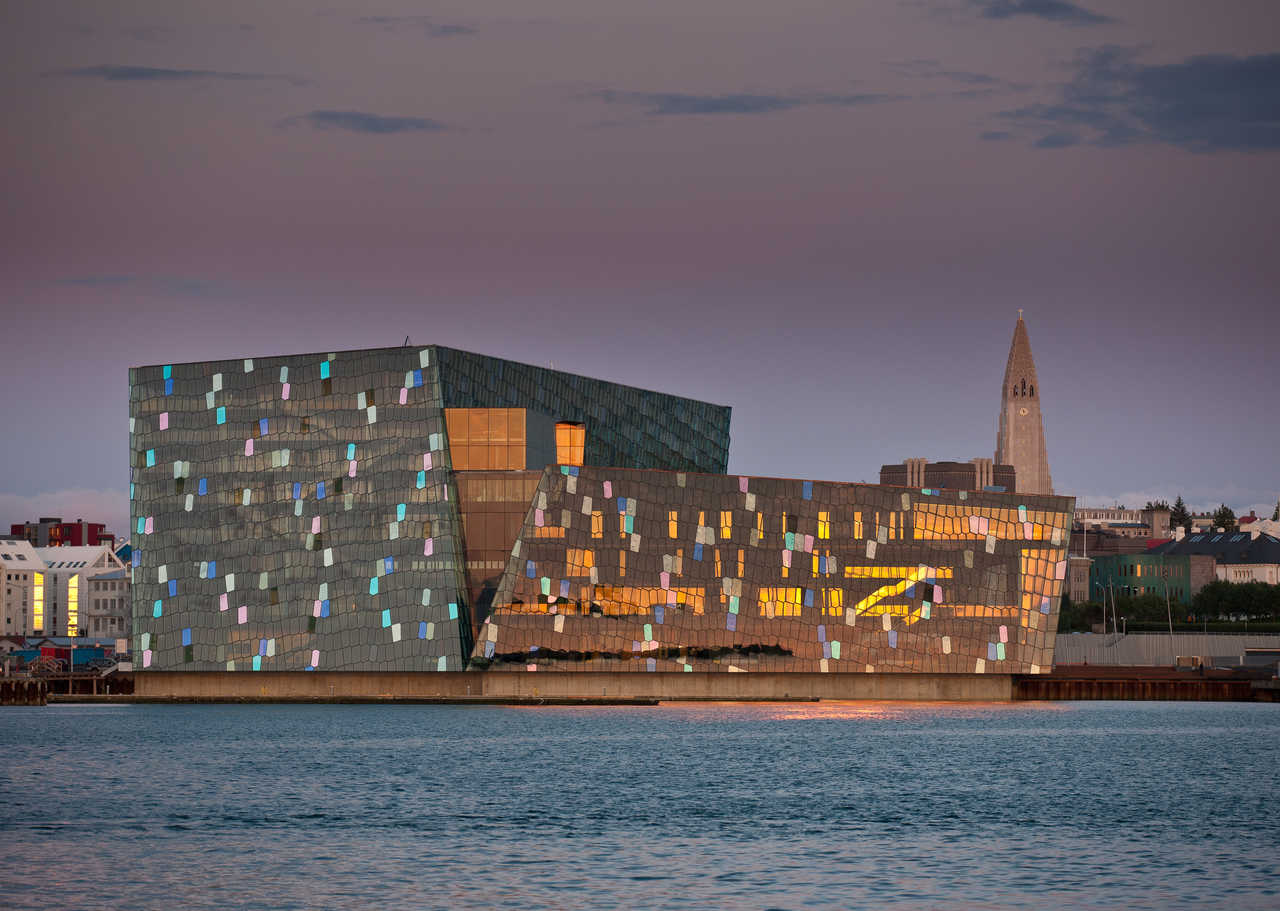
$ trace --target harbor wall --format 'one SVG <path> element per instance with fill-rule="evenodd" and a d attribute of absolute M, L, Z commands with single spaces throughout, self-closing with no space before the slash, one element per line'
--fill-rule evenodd
<path fill-rule="evenodd" d="M 1280 649 L 1280 635 L 1271 634 L 1255 635 L 1176 632 L 1171 635 L 1167 633 L 1102 634 L 1094 633 L 1060 633 L 1055 642 L 1054 665 L 1116 665 L 1130 667 L 1174 665 L 1177 657 L 1199 657 L 1223 659 L 1222 664 L 1233 665 L 1241 662 L 1247 648 Z"/>
<path fill-rule="evenodd" d="M 136 673 L 135 697 L 144 700 L 207 701 L 244 700 L 439 699 L 554 699 L 609 700 L 658 699 L 664 701 L 809 699 L 951 701 L 1010 701 L 1015 693 L 1011 675 L 951 674 L 694 673 L 566 672 L 411 673 L 407 672 L 190 672 L 168 671 Z"/>

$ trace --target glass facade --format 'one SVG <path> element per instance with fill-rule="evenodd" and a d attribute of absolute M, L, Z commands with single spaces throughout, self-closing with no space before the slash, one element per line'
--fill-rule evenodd
<path fill-rule="evenodd" d="M 1058 602 L 1066 576 L 1066 544 L 1073 504 L 1069 498 L 901 488 L 670 472 L 565 467 L 547 468 L 476 643 L 473 664 L 498 668 L 663 671 L 796 671 L 1040 673 L 1052 665 Z"/>
<path fill-rule="evenodd" d="M 407 347 L 145 367 L 130 370 L 131 523 L 135 667 L 145 670 L 459 670 L 472 650 L 472 602 L 499 575 L 492 565 L 505 562 L 537 481 L 511 469 L 540 468 L 556 459 L 556 422 L 583 426 L 582 453 L 590 463 L 725 470 L 730 409 L 450 349 Z"/>
<path fill-rule="evenodd" d="M 133 645 L 140 670 L 298 670 L 439 671 L 475 668 L 668 671 L 1040 672 L 1051 666 L 1058 600 L 1066 577 L 1070 498 L 726 476 L 730 410 L 725 407 L 434 346 L 141 367 L 130 371 Z"/>

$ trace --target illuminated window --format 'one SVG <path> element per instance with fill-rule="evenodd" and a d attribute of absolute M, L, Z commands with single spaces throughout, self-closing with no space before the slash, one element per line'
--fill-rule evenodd
<path fill-rule="evenodd" d="M 801 616 L 802 592 L 800 588 L 776 587 L 774 588 L 762 588 L 759 593 L 759 609 L 760 615 L 770 618 L 781 617 L 797 617 Z"/>
<path fill-rule="evenodd" d="M 864 531 L 863 526 L 862 513 L 859 511 L 854 513 L 854 538 L 860 539 L 864 537 Z"/>
<path fill-rule="evenodd" d="M 844 608 L 843 602 L 844 598 L 844 590 L 838 589 L 822 589 L 823 607 L 823 616 L 842 616 Z"/>
<path fill-rule="evenodd" d="M 78 604 L 79 574 L 73 574 L 68 580 L 67 627 L 67 635 L 73 637 L 78 634 Z"/>
<path fill-rule="evenodd" d="M 591 549 L 569 548 L 566 555 L 566 575 L 573 576 L 586 575 L 589 570 L 595 566 L 594 559 L 594 553 Z"/>
<path fill-rule="evenodd" d="M 557 456 L 557 462 L 561 464 L 579 466 L 583 464 L 583 460 L 585 444 L 585 428 L 582 424 L 567 422 L 558 422 L 555 429 Z"/>
<path fill-rule="evenodd" d="M 649 614 L 656 605 L 671 606 L 692 611 L 696 614 L 703 614 L 705 609 L 705 595 L 703 589 L 687 588 L 660 589 L 656 588 L 635 588 L 627 586 L 595 586 L 592 600 L 593 608 L 597 608 L 605 616 Z M 674 593 L 675 603 L 668 601 L 670 593 Z"/>
<path fill-rule="evenodd" d="M 619 577 L 625 577 L 626 573 L 626 550 L 619 550 Z"/>
<path fill-rule="evenodd" d="M 822 510 L 818 515 L 818 537 L 821 539 L 830 539 L 830 513 Z"/>
<path fill-rule="evenodd" d="M 592 538 L 597 539 L 603 538 L 603 513 L 600 511 L 593 511 L 591 514 L 591 530 Z"/>
<path fill-rule="evenodd" d="M 720 535 L 722 539 L 727 539 L 731 537 L 732 531 L 732 510 L 722 510 L 720 514 Z"/>
<path fill-rule="evenodd" d="M 525 447 L 526 443 L 525 410 L 516 408 L 445 408 L 446 428 L 454 470 L 522 470 L 526 468 Z"/>
<path fill-rule="evenodd" d="M 674 510 L 670 510 L 668 513 L 669 537 L 673 539 L 678 538 L 678 511 Z"/>
<path fill-rule="evenodd" d="M 737 576 L 740 578 L 745 575 L 744 568 L 745 570 L 745 554 L 744 550 L 740 548 L 737 553 Z"/>
<path fill-rule="evenodd" d="M 33 630 L 43 632 L 44 627 L 44 574 L 37 572 L 32 574 L 33 582 L 33 601 L 32 620 Z"/>

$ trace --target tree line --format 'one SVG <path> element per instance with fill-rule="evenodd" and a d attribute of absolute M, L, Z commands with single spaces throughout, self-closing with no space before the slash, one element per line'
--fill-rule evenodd
<path fill-rule="evenodd" d="M 1280 624 L 1280 585 L 1258 582 L 1236 583 L 1214 580 L 1195 594 L 1189 606 L 1166 601 L 1163 595 L 1115 596 L 1115 613 L 1130 624 L 1168 624 L 1170 612 L 1175 626 L 1201 626 L 1205 624 Z M 1059 632 L 1088 631 L 1095 625 L 1103 623 L 1103 606 L 1101 602 L 1073 602 L 1064 593 L 1060 609 Z M 1112 607 L 1107 605 L 1107 624 L 1110 629 Z"/>

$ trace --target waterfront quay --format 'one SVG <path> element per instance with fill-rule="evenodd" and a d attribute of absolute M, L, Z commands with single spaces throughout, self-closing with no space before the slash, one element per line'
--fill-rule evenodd
<path fill-rule="evenodd" d="M 460 704 L 605 705 L 711 701 L 735 702 L 848 701 L 987 702 L 1122 700 L 1133 701 L 1278 701 L 1280 688 L 1268 672 L 1252 669 L 1179 669 L 1142 667 L 1062 666 L 1045 675 L 817 674 L 687 674 L 458 672 L 454 673 L 238 673 L 175 672 L 114 675 L 112 690 L 94 692 L 80 681 L 36 678 L 4 680 L 0 687 L 0 705 L 29 705 L 50 702 L 180 703 L 315 703 L 388 702 Z"/>

